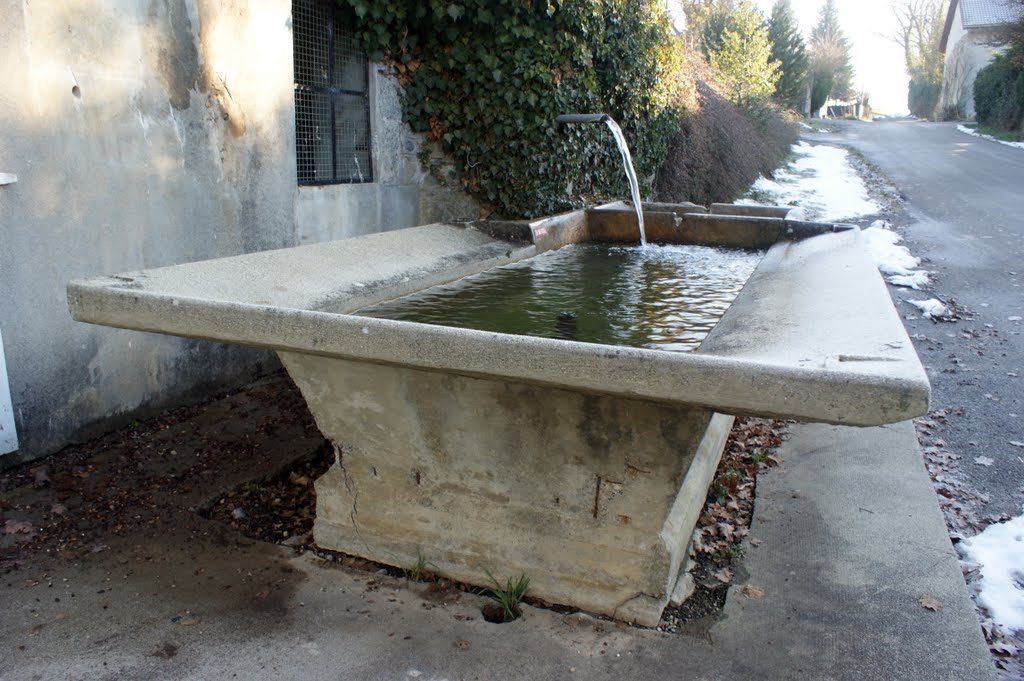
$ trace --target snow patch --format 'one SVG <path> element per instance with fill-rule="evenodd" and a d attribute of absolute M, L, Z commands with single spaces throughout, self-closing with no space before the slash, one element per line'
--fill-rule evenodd
<path fill-rule="evenodd" d="M 1005 630 L 1011 633 L 1024 629 L 1024 514 L 1005 522 L 990 525 L 981 533 L 960 543 L 959 548 L 966 561 L 980 565 L 977 600 L 988 612 L 994 622 Z"/>
<path fill-rule="evenodd" d="M 970 135 L 999 143 L 1008 146 L 1024 149 L 1024 142 L 1015 142 L 1000 140 L 990 135 L 983 134 L 974 129 L 958 124 L 957 129 L 962 132 Z"/>
<path fill-rule="evenodd" d="M 920 265 L 920 259 L 912 255 L 907 247 L 898 245 L 903 237 L 891 229 L 888 222 L 878 219 L 869 227 L 862 230 L 868 249 L 878 268 L 892 284 L 917 290 L 924 288 L 929 284 L 929 271 L 915 269 Z"/>
<path fill-rule="evenodd" d="M 852 219 L 881 212 L 881 206 L 869 198 L 866 186 L 849 162 L 847 149 L 829 145 L 812 145 L 802 141 L 790 149 L 797 158 L 776 172 L 774 181 L 761 177 L 753 184 L 746 199 L 736 203 L 754 203 L 749 194 L 766 197 L 769 203 L 780 205 L 797 205 L 806 209 L 808 219 L 829 222 Z"/>
<path fill-rule="evenodd" d="M 936 299 L 929 299 L 920 301 L 916 300 L 908 300 L 904 301 L 920 309 L 924 317 L 931 318 L 939 318 L 949 316 L 949 309 L 940 301 Z"/>

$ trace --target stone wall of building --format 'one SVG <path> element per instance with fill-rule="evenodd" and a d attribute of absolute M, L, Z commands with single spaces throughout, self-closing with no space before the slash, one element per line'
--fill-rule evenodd
<path fill-rule="evenodd" d="M 429 209 L 437 192 L 453 195 L 418 168 L 419 139 L 402 126 L 398 85 L 370 64 L 375 183 L 314 188 L 296 186 L 291 0 L 83 0 L 71 3 L 1 1 L 0 9 L 0 173 L 0 321 L 19 449 L 0 458 L 0 466 L 36 457 L 129 420 L 234 386 L 278 365 L 275 358 L 261 351 L 73 323 L 66 310 L 65 285 L 71 278 L 162 266 L 421 224 L 437 218 Z M 473 203 L 463 199 L 440 201 L 456 217 L 476 217 Z"/>

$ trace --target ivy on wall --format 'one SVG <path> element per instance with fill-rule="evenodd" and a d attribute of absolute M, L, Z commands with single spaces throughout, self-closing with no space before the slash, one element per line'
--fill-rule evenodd
<path fill-rule="evenodd" d="M 404 117 L 412 129 L 438 144 L 460 169 L 455 181 L 501 217 L 533 217 L 602 199 L 628 196 L 621 160 L 607 128 L 593 125 L 556 126 L 555 117 L 564 113 L 610 113 L 625 131 L 640 178 L 652 178 L 665 159 L 669 139 L 679 127 L 681 110 L 673 98 L 680 58 L 658 0 L 573 0 L 562 2 L 519 0 L 404 0 L 337 0 L 361 35 L 370 58 L 391 65 L 405 90 Z"/>

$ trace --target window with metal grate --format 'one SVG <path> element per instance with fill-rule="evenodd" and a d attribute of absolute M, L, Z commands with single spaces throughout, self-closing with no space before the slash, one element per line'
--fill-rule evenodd
<path fill-rule="evenodd" d="M 342 24 L 330 4 L 321 0 L 292 0 L 292 25 L 294 48 L 295 110 L 298 184 L 306 185 L 373 182 L 368 85 L 368 62 L 354 32 Z"/>

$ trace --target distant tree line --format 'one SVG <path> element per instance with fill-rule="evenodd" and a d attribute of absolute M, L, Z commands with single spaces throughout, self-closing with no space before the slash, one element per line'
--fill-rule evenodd
<path fill-rule="evenodd" d="M 805 40 L 796 20 L 790 0 L 776 0 L 769 17 L 763 17 L 749 0 L 689 0 L 685 4 L 691 42 L 696 40 L 720 82 L 734 104 L 749 111 L 755 111 L 771 103 L 813 115 L 828 101 L 848 102 L 857 95 L 853 85 L 854 74 L 850 54 L 850 45 L 842 30 L 834 0 L 824 0 L 809 43 Z"/>

